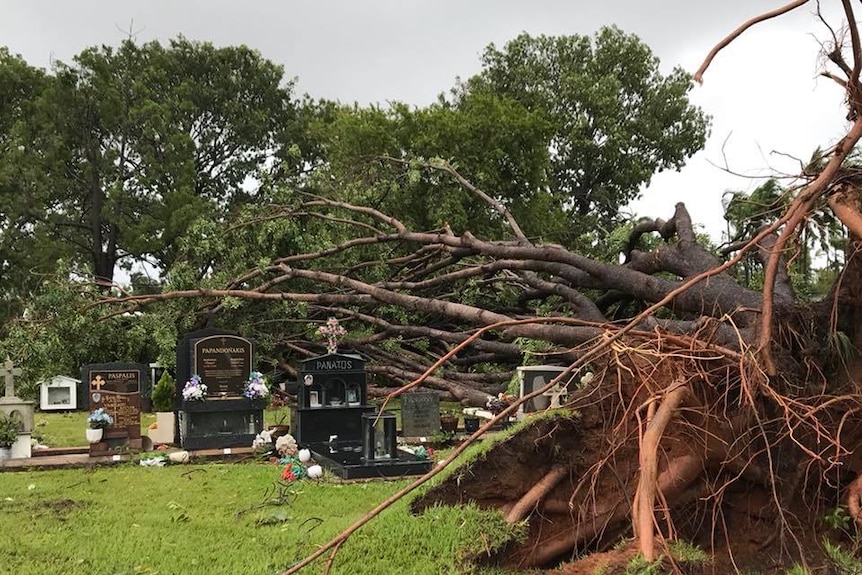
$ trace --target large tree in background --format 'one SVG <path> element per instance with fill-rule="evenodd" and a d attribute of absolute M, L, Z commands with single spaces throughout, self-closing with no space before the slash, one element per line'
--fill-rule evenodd
<path fill-rule="evenodd" d="M 30 66 L 22 59 L 9 53 L 5 48 L 0 48 L 0 326 L 5 318 L 20 314 L 27 299 L 39 285 L 43 276 L 55 269 L 57 261 L 70 253 L 67 246 L 49 241 L 35 230 L 44 213 L 38 207 L 27 201 L 26 191 L 32 189 L 31 175 L 14 159 L 21 156 L 20 132 L 22 124 L 34 114 L 34 101 L 49 83 L 43 72 Z"/>
<path fill-rule="evenodd" d="M 500 238 L 507 226 L 497 212 L 477 198 L 462 195 L 456 183 L 416 170 L 422 159 L 440 158 L 450 161 L 460 174 L 504 205 L 517 218 L 528 237 L 584 248 L 596 242 L 597 227 L 607 233 L 625 220 L 619 210 L 631 201 L 657 170 L 678 168 L 704 143 L 708 118 L 688 101 L 691 78 L 678 68 L 664 76 L 652 51 L 636 37 L 610 27 L 593 36 L 532 37 L 524 33 L 500 50 L 491 44 L 483 54 L 483 71 L 456 86 L 432 105 L 417 110 L 399 103 L 386 108 L 342 108 L 330 128 L 329 159 L 341 182 L 353 182 L 360 192 L 351 198 L 399 215 L 418 229 L 431 229 L 442 225 Z M 403 162 L 380 161 L 383 155 Z"/>
<path fill-rule="evenodd" d="M 29 104 L 33 113 L 18 119 L 11 132 L 13 140 L 2 162 L 19 170 L 18 193 L 11 211 L 13 220 L 33 213 L 32 234 L 73 247 L 77 262 L 89 264 L 93 275 L 103 284 L 111 283 L 117 263 L 144 260 L 164 269 L 171 265 L 176 255 L 175 240 L 182 235 L 194 219 L 203 216 L 221 220 L 231 208 L 252 198 L 254 181 L 273 165 L 284 138 L 279 134 L 295 117 L 290 85 L 283 80 L 283 70 L 246 47 L 220 48 L 179 38 L 164 46 L 156 42 L 139 46 L 128 40 L 118 48 L 103 47 L 84 50 L 70 65 L 59 63 Z"/>
<path fill-rule="evenodd" d="M 552 127 L 547 145 L 550 152 L 550 164 L 547 180 L 550 192 L 571 217 L 572 225 L 581 233 L 598 225 L 609 232 L 618 221 L 618 209 L 636 197 L 640 189 L 659 170 L 680 168 L 686 159 L 702 147 L 706 137 L 706 123 L 703 113 L 688 102 L 687 94 L 691 87 L 690 76 L 678 67 L 665 76 L 659 70 L 659 61 L 641 40 L 614 27 L 606 27 L 594 36 L 531 36 L 526 32 L 499 49 L 491 44 L 483 54 L 483 71 L 455 89 L 455 105 L 468 106 L 472 98 L 490 93 L 516 102 L 527 111 L 539 114 Z"/>

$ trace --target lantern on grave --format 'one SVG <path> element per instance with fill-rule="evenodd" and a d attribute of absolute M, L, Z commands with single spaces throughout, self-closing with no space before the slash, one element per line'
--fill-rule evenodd
<path fill-rule="evenodd" d="M 394 414 L 385 411 L 378 413 L 366 413 L 362 415 L 362 448 L 363 458 L 366 462 L 383 461 L 390 461 L 397 458 L 396 418 Z"/>

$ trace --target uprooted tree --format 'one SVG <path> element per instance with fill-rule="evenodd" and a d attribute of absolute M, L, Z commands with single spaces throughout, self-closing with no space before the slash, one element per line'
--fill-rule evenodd
<path fill-rule="evenodd" d="M 507 240 L 487 240 L 447 226 L 430 231 L 414 229 L 382 210 L 318 194 L 266 217 L 301 223 L 310 234 L 324 225 L 337 227 L 339 240 L 326 249 L 298 250 L 257 267 L 219 289 L 200 288 L 104 300 L 122 310 L 179 298 L 199 298 L 209 316 L 245 306 L 246 313 L 288 304 L 318 317 L 339 316 L 352 332 L 344 343 L 369 357 L 378 384 L 420 383 L 469 403 L 480 403 L 504 385 L 509 373 L 481 368 L 521 362 L 525 341 L 542 342 L 544 358 L 570 367 L 560 379 L 595 375 L 571 396 L 563 417 L 538 417 L 455 479 L 441 482 L 412 504 L 417 512 L 435 503 L 473 502 L 502 509 L 509 522 L 528 520 L 528 536 L 491 557 L 512 566 L 535 566 L 607 549 L 632 534 L 648 562 L 665 553 L 667 541 L 684 538 L 711 551 L 726 571 L 746 568 L 767 554 L 779 565 L 819 563 L 816 520 L 842 504 L 861 526 L 862 461 L 854 448 L 862 441 L 856 350 L 862 342 L 858 326 L 862 301 L 862 218 L 859 194 L 860 172 L 845 161 L 862 135 L 862 46 L 849 0 L 843 2 L 849 27 L 847 46 L 835 39 L 827 54 L 837 71 L 824 73 L 846 88 L 850 126 L 845 136 L 825 153 L 816 170 L 806 169 L 777 214 L 719 255 L 699 243 L 686 207 L 679 203 L 668 220 L 640 221 L 630 232 L 622 264 L 605 263 L 556 244 L 537 243 L 525 234 L 502 200 L 474 185 L 448 162 L 379 157 L 373 160 L 382 169 L 402 169 L 404 179 L 419 170 L 433 182 L 453 182 L 486 206 L 488 216 L 507 223 L 512 236 Z M 811 217 L 829 209 L 848 230 L 843 269 L 825 299 L 805 305 L 796 300 L 789 270 L 798 255 L 798 235 Z M 761 262 L 762 292 L 741 283 L 733 272 L 746 257 Z M 806 4 L 800 0 L 746 22 L 711 53 L 697 79 L 722 47 L 753 25 Z M 299 332 L 281 343 L 301 355 L 314 352 Z M 288 572 L 339 546 L 361 522 Z M 402 496 L 428 480 L 435 470 L 398 495 Z M 757 541 L 739 543 L 740 531 Z M 463 453 L 463 444 L 446 462 Z"/>

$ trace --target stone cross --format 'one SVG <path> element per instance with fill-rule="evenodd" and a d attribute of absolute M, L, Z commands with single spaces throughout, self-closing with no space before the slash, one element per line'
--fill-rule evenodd
<path fill-rule="evenodd" d="M 560 397 L 569 394 L 566 388 L 558 384 L 548 391 L 542 394 L 551 398 L 550 407 L 552 409 L 561 407 Z"/>
<path fill-rule="evenodd" d="M 14 377 L 22 375 L 22 370 L 19 368 L 14 368 L 14 365 L 8 357 L 5 363 L 0 370 L 0 377 L 5 378 L 5 397 L 10 398 L 15 397 L 14 392 Z"/>
<path fill-rule="evenodd" d="M 102 386 L 106 383 L 105 382 L 102 378 L 101 375 L 97 375 L 95 379 L 91 381 L 91 387 L 96 389 L 100 391 Z"/>

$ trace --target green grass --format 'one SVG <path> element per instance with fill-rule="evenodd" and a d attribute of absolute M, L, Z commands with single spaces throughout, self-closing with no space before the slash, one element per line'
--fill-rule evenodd
<path fill-rule="evenodd" d="M 409 480 L 346 483 L 327 475 L 322 482 L 302 481 L 279 488 L 280 467 L 261 463 L 191 465 L 147 468 L 131 464 L 110 467 L 0 474 L 0 549 L 3 571 L 22 575 L 60 573 L 72 575 L 275 574 L 305 557 L 392 494 L 409 484 Z M 499 513 L 470 508 L 432 508 L 419 517 L 408 513 L 409 497 L 397 503 L 352 536 L 339 550 L 331 573 L 367 574 L 490 574 L 502 571 L 472 566 L 464 557 L 486 551 L 519 534 L 521 527 L 507 526 Z M 87 413 L 36 413 L 36 434 L 49 446 L 83 446 Z M 288 409 L 264 411 L 266 424 L 287 423 Z M 142 432 L 155 420 L 155 414 L 142 414 Z M 324 558 L 302 572 L 322 573 Z"/>
<path fill-rule="evenodd" d="M 146 468 L 130 465 L 102 468 L 2 474 L 0 485 L 0 514 L 4 517 L 0 537 L 4 571 L 21 575 L 52 573 L 99 575 L 136 574 L 274 574 L 306 556 L 408 482 L 404 480 L 344 484 L 334 480 L 319 482 L 301 481 L 283 489 L 283 504 L 253 507 L 278 497 L 274 486 L 280 470 L 278 466 L 253 463 L 193 465 Z M 471 567 L 463 559 L 467 553 L 482 552 L 486 545 L 493 546 L 516 533 L 502 521 L 502 515 L 470 508 L 435 508 L 418 517 L 410 515 L 403 499 L 355 534 L 339 550 L 332 573 L 370 574 L 391 573 L 493 573 L 498 571 Z M 324 564 L 318 563 L 303 572 L 320 573 Z"/>

